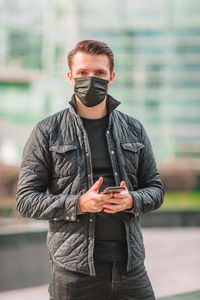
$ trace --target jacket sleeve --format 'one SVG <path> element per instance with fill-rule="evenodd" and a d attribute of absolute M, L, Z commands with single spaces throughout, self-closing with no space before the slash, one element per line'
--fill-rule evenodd
<path fill-rule="evenodd" d="M 37 125 L 32 132 L 25 146 L 20 171 L 16 198 L 17 202 L 17 209 L 22 216 L 46 220 L 63 220 L 76 221 L 77 206 L 80 195 L 61 194 L 55 195 L 46 193 L 50 182 L 51 172 L 51 158 L 49 150 L 49 140 L 48 133 L 43 132 L 40 127 L 40 125 Z"/>
<path fill-rule="evenodd" d="M 137 176 L 139 189 L 135 191 L 130 192 L 134 200 L 134 209 L 131 211 L 137 216 L 146 213 L 152 210 L 155 210 L 159 208 L 163 202 L 164 196 L 164 191 L 163 187 L 158 170 L 157 169 L 155 159 L 153 153 L 151 144 L 147 134 L 142 126 L 142 143 L 144 144 L 144 148 L 141 150 Z"/>

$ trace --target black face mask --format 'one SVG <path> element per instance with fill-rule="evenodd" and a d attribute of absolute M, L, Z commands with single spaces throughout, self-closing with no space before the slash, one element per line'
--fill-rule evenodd
<path fill-rule="evenodd" d="M 84 105 L 88 107 L 92 107 L 97 105 L 101 103 L 105 98 L 107 95 L 107 90 L 109 81 L 101 78 L 95 77 L 77 77 L 79 78 L 75 78 L 75 83 L 74 90 L 75 94 L 78 98 Z"/>

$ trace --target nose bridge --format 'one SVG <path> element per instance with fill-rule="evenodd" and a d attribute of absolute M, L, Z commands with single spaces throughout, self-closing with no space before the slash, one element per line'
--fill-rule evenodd
<path fill-rule="evenodd" d="M 94 77 L 95 76 L 95 72 L 92 70 L 91 70 L 88 75 L 90 77 Z"/>

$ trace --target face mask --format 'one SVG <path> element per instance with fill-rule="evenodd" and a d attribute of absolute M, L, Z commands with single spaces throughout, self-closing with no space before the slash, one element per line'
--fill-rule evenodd
<path fill-rule="evenodd" d="M 79 78 L 75 78 L 75 83 L 74 90 L 75 94 L 82 103 L 83 104 L 88 107 L 92 107 L 97 105 L 101 103 L 105 98 L 107 95 L 107 90 L 109 81 L 101 78 L 95 77 L 77 77 Z"/>

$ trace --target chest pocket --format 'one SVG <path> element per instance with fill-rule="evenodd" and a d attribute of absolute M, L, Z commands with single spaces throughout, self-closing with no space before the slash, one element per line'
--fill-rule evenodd
<path fill-rule="evenodd" d="M 75 144 L 66 144 L 62 145 L 51 145 L 49 149 L 52 155 L 52 176 L 59 177 L 64 177 L 68 176 L 75 175 L 77 171 L 77 145 Z"/>
<path fill-rule="evenodd" d="M 139 165 L 140 151 L 143 147 L 144 149 L 144 144 L 138 142 L 134 143 L 128 142 L 123 142 L 125 143 L 121 143 L 121 144 L 123 151 L 125 160 L 125 164 L 127 172 L 135 175 L 137 174 L 138 166 Z"/>

